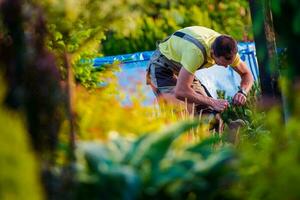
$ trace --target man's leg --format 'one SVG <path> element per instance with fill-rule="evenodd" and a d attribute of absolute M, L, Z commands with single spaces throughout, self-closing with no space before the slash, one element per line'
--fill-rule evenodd
<path fill-rule="evenodd" d="M 202 86 L 200 81 L 199 80 L 195 78 L 193 82 L 192 88 L 193 88 L 195 92 L 204 96 L 207 97 L 209 96 L 206 91 L 204 87 Z M 210 107 L 206 105 L 196 105 L 195 108 L 195 114 L 199 115 L 201 113 L 212 113 L 213 111 L 214 110 Z"/>

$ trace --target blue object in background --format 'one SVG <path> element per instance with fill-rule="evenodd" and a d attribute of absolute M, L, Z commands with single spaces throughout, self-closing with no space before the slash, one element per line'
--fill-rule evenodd
<path fill-rule="evenodd" d="M 131 98 L 135 98 L 142 99 L 144 105 L 152 105 L 156 100 L 150 86 L 145 84 L 146 69 L 149 59 L 154 51 L 146 51 L 144 52 L 140 52 L 129 54 L 103 57 L 94 59 L 94 67 L 100 67 L 104 64 L 110 64 L 116 61 L 120 61 L 121 72 L 116 72 L 119 82 L 121 92 L 125 92 L 125 99 L 121 102 L 125 105 L 131 105 Z M 207 88 L 213 97 L 217 98 L 216 90 L 224 90 L 227 96 L 233 96 L 239 88 L 240 78 L 238 74 L 230 67 L 226 68 L 216 65 L 209 68 L 198 70 L 195 75 Z M 238 46 L 239 52 L 241 59 L 247 63 L 255 80 L 259 80 L 259 72 L 256 58 L 255 43 L 239 43 Z"/>

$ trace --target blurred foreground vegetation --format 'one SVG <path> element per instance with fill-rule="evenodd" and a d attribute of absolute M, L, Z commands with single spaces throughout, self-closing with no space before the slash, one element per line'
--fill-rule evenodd
<path fill-rule="evenodd" d="M 211 116 L 191 117 L 182 107 L 176 110 L 166 107 L 160 110 L 155 107 L 142 106 L 143 93 L 133 97 L 133 105 L 125 107 L 119 102 L 125 94 L 119 91 L 114 71 L 119 69 L 117 63 L 112 66 L 103 66 L 97 69 L 92 66 L 92 59 L 96 56 L 104 54 L 115 54 L 154 49 L 155 40 L 161 39 L 178 28 L 190 25 L 204 25 L 241 39 L 247 34 L 251 38 L 248 6 L 246 1 L 202 1 L 198 0 L 161 2 L 156 0 L 98 1 L 94 0 L 82 1 L 7 1 L 0 1 L 1 13 L 0 54 L 3 83 L 1 89 L 1 100 L 4 104 L 0 112 L 1 133 L 0 158 L 1 156 L 0 199 L 107 199 L 285 199 L 300 199 L 300 193 L 297 187 L 300 183 L 299 169 L 300 145 L 299 108 L 295 106 L 288 120 L 284 122 L 279 104 L 271 106 L 264 104 L 257 104 L 261 98 L 259 87 L 255 87 L 247 105 L 242 108 L 232 107 L 222 114 L 226 124 L 225 132 L 221 134 L 210 130 Z M 281 90 L 289 93 L 294 105 L 299 105 L 300 98 L 297 94 L 297 84 L 290 88 L 289 76 L 285 74 L 282 80 Z M 243 119 L 245 126 L 229 129 L 229 122 L 238 118 Z M 272 0 L 272 9 L 278 15 L 284 13 L 280 9 L 280 2 Z M 288 53 L 285 68 L 293 69 Z M 298 26 L 295 22 L 293 34 L 299 35 Z M 258 28 L 262 21 L 254 21 L 254 28 Z M 299 3 L 289 1 L 295 8 L 299 8 Z"/>
<path fill-rule="evenodd" d="M 1 132 L 0 137 L 0 157 L 1 155 L 0 164 L 0 199 L 6 200 L 13 199 L 32 199 L 37 200 L 43 198 L 42 189 L 40 182 L 39 171 L 39 164 L 34 154 L 25 130 L 22 117 L 10 111 L 1 104 L 0 115 Z M 1 87 L 0 94 L 1 100 L 3 100 L 4 82 L 0 77 Z"/>

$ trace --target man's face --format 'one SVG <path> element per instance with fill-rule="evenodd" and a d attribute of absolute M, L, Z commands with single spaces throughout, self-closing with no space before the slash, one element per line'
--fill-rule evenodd
<path fill-rule="evenodd" d="M 235 56 L 233 56 L 229 59 L 222 56 L 218 57 L 216 57 L 212 52 L 212 56 L 216 63 L 216 64 L 221 66 L 228 67 L 228 65 L 232 64 L 234 60 Z"/>

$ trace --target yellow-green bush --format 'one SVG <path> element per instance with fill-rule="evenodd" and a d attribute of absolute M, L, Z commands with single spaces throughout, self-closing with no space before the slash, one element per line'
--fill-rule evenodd
<path fill-rule="evenodd" d="M 43 199 L 43 197 L 39 175 L 40 173 L 37 161 L 31 146 L 28 134 L 19 115 L 8 110 L 2 105 L 0 105 L 0 125 L 1 129 L 0 134 L 0 200 L 34 200 Z M 0 73 L 0 101 L 3 102 L 4 86 L 3 88 L 4 83 L 2 80 L 2 73 Z"/>
<path fill-rule="evenodd" d="M 139 100 L 134 101 L 132 105 L 128 106 L 123 106 L 120 100 L 112 88 L 112 87 L 116 87 L 112 85 L 105 88 L 101 88 L 93 91 L 88 91 L 84 88 L 80 86 L 76 88 L 76 94 L 75 107 L 77 114 L 77 119 L 79 130 L 79 137 L 82 139 L 106 139 L 109 134 L 120 133 L 129 136 L 135 136 L 143 133 L 155 131 L 160 128 L 165 124 L 176 121 L 176 115 L 170 116 L 160 114 L 160 112 L 152 106 L 145 107 Z"/>
<path fill-rule="evenodd" d="M 176 108 L 176 110 L 167 106 L 162 106 L 160 110 L 157 105 L 152 105 L 146 106 L 142 104 L 144 97 L 143 91 L 139 91 L 129 94 L 124 94 L 124 93 L 118 83 L 117 79 L 112 71 L 106 71 L 102 73 L 102 78 L 106 80 L 107 85 L 93 90 L 88 90 L 81 86 L 77 86 L 75 89 L 76 98 L 75 96 L 74 107 L 77 118 L 78 135 L 80 139 L 105 139 L 116 134 L 120 134 L 127 137 L 135 137 L 142 134 L 156 131 L 164 126 L 191 117 L 187 113 L 184 106 Z M 207 137 L 209 133 L 207 125 L 203 125 L 193 132 L 199 137 Z M 131 100 L 131 105 L 122 106 L 122 98 L 126 95 L 130 96 Z M 139 84 L 135 87 L 139 88 Z"/>
<path fill-rule="evenodd" d="M 5 200 L 27 200 L 25 199 L 32 200 L 42 199 L 42 194 L 40 182 L 39 177 L 39 170 L 37 164 L 36 159 L 30 146 L 27 134 L 20 120 L 17 115 L 11 113 L 5 110 L 1 106 L 0 111 L 0 124 L 1 128 L 0 141 L 0 199 Z"/>

